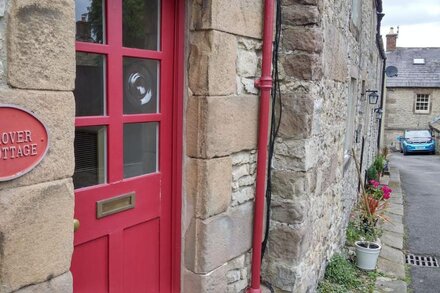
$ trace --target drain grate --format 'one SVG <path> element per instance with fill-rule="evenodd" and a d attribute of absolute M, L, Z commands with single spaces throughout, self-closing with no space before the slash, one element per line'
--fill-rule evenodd
<path fill-rule="evenodd" d="M 439 264 L 436 258 L 431 256 L 420 256 L 412 254 L 408 254 L 407 256 L 406 254 L 406 263 L 411 265 L 423 267 L 439 267 Z"/>

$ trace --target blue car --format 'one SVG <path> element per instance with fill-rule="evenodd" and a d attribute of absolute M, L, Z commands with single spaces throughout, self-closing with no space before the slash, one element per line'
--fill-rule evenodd
<path fill-rule="evenodd" d="M 432 136 L 430 130 L 406 130 L 403 136 L 399 136 L 398 139 L 400 143 L 400 151 L 406 155 L 410 153 L 421 152 L 429 153 L 431 154 L 435 154 L 436 147 L 434 138 Z"/>

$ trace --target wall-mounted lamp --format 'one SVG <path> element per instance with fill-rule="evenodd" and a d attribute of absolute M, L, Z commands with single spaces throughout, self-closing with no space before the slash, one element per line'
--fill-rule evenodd
<path fill-rule="evenodd" d="M 383 111 L 383 109 L 381 108 L 375 108 L 374 111 L 376 114 L 376 119 L 378 120 L 382 119 Z"/>
<path fill-rule="evenodd" d="M 369 99 L 369 104 L 376 104 L 378 100 L 379 94 L 378 96 L 377 90 L 366 90 L 366 93 L 369 93 L 368 97 Z"/>

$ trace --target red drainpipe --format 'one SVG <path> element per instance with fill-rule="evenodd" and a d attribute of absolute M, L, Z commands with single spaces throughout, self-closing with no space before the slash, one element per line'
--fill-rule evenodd
<path fill-rule="evenodd" d="M 259 128 L 258 139 L 258 157 L 257 166 L 256 189 L 254 212 L 253 241 L 252 258 L 252 264 L 251 287 L 246 291 L 249 293 L 261 293 L 260 285 L 262 245 L 264 216 L 264 207 L 266 184 L 266 174 L 268 150 L 267 149 L 268 141 L 269 123 L 270 101 L 272 85 L 272 49 L 273 33 L 274 11 L 274 0 L 265 0 L 264 15 L 263 43 L 262 60 L 262 75 L 260 79 L 256 81 L 256 86 L 260 88 Z"/>

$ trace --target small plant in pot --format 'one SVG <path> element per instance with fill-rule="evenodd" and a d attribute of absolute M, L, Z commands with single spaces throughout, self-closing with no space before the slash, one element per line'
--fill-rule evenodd
<path fill-rule="evenodd" d="M 388 201 L 392 190 L 386 185 L 380 185 L 376 180 L 370 180 L 369 185 L 365 188 L 363 188 L 361 197 L 355 219 L 354 224 L 360 235 L 360 240 L 355 242 L 356 252 L 356 261 L 359 268 L 366 270 L 374 270 L 376 267 L 377 260 L 382 246 L 377 241 L 382 232 L 378 225 L 380 219 L 386 220 L 384 213 L 388 205 Z"/>
<path fill-rule="evenodd" d="M 387 220 L 384 215 L 392 190 L 386 185 L 381 185 L 376 179 L 370 179 L 367 186 L 362 186 L 358 207 L 355 211 L 352 227 L 356 233 L 352 233 L 360 238 L 354 243 L 356 251 L 356 264 L 360 269 L 367 270 L 374 270 L 376 267 L 377 261 L 381 248 L 378 239 L 381 233 L 381 229 L 377 226 L 380 219 Z M 375 173 L 384 166 L 379 166 L 379 160 L 374 160 L 377 165 L 373 163 L 373 165 L 367 170 Z M 354 148 L 352 152 L 356 167 L 359 179 L 361 182 L 361 172 L 356 157 Z"/>

